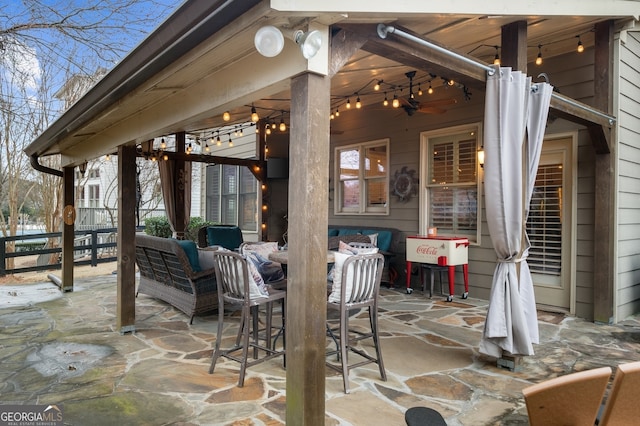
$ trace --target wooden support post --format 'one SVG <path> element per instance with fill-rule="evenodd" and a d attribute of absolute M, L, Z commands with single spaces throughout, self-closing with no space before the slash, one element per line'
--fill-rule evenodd
<path fill-rule="evenodd" d="M 326 291 L 327 256 L 329 141 L 330 78 L 307 72 L 292 79 L 289 198 L 288 214 L 289 256 L 288 270 L 286 346 L 287 354 L 286 385 L 287 396 L 286 407 L 286 424 L 301 425 L 324 425 L 325 409 Z"/>
<path fill-rule="evenodd" d="M 501 66 L 511 67 L 512 69 L 522 71 L 525 75 L 527 72 L 527 21 L 517 21 L 503 26 L 501 34 Z"/>
<path fill-rule="evenodd" d="M 63 292 L 68 292 L 73 291 L 74 277 L 74 264 L 75 214 L 74 175 L 75 169 L 73 166 L 63 167 L 63 199 L 64 203 L 63 216 L 62 243 L 62 261 L 61 282 L 60 287 Z"/>
<path fill-rule="evenodd" d="M 118 250 L 117 279 L 117 320 L 116 329 L 121 333 L 131 332 L 135 330 L 135 249 L 136 217 L 135 213 L 136 199 L 136 147 L 120 145 L 118 149 L 118 219 L 117 246 Z"/>
<path fill-rule="evenodd" d="M 615 258 L 614 254 L 615 244 L 614 233 L 616 225 L 615 185 L 616 167 L 616 144 L 611 142 L 608 152 L 596 152 L 595 172 L 594 261 L 594 271 L 593 275 L 594 283 L 594 318 L 595 322 L 610 323 L 614 321 Z M 613 21 L 606 21 L 595 25 L 594 84 L 594 107 L 606 112 L 611 111 L 612 91 L 613 35 Z M 610 142 L 615 138 L 609 137 Z"/>

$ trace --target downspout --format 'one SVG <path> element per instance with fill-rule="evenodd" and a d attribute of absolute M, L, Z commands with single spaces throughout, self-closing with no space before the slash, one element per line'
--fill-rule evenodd
<path fill-rule="evenodd" d="M 61 177 L 63 177 L 63 172 L 60 170 L 51 168 L 43 165 L 39 163 L 39 156 L 36 154 L 34 154 L 30 156 L 30 163 L 33 168 L 38 171 L 49 174 L 55 175 Z"/>

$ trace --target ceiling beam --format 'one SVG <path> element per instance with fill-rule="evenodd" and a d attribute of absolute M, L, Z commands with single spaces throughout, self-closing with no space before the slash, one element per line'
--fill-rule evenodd
<path fill-rule="evenodd" d="M 407 37 L 394 35 L 391 31 L 384 39 L 378 35 L 378 25 L 368 24 L 366 25 L 343 25 L 342 28 L 360 36 L 366 36 L 367 40 L 362 49 L 374 54 L 447 78 L 451 78 L 469 87 L 480 86 L 484 90 L 486 82 L 488 65 L 468 55 L 453 51 L 405 28 L 394 26 L 394 29 L 406 34 Z M 608 136 L 616 118 L 588 105 L 554 92 L 551 99 L 550 107 L 554 114 L 569 121 L 584 125 L 589 129 L 596 150 L 608 149 L 609 144 Z M 414 40 L 423 40 L 424 44 L 418 43 Z"/>

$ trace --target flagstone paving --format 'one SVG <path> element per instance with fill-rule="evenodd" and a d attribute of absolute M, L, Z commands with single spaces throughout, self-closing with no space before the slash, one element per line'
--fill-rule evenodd
<path fill-rule="evenodd" d="M 286 374 L 280 358 L 249 368 L 243 389 L 237 387 L 237 364 L 228 360 L 220 361 L 213 375 L 208 374 L 212 345 L 215 341 L 217 315 L 197 317 L 191 326 L 184 314 L 163 303 L 142 295 L 136 300 L 136 332 L 122 335 L 115 331 L 116 276 L 112 275 L 77 279 L 75 292 L 52 295 L 51 284 L 23 285 L 19 290 L 0 285 L 0 404 L 57 404 L 63 407 L 65 424 L 78 425 L 285 425 L 286 399 Z M 446 303 L 443 297 L 426 298 L 419 290 L 407 295 L 402 289 L 381 289 L 380 315 L 381 343 L 388 380 L 383 383 L 375 365 L 356 368 L 350 374 L 351 394 L 344 394 L 340 374 L 327 370 L 325 425 L 404 425 L 404 412 L 412 406 L 425 406 L 438 410 L 450 425 L 528 425 L 522 389 L 530 384 L 572 372 L 640 360 L 640 317 L 632 317 L 615 326 L 596 324 L 558 314 L 539 312 L 541 343 L 535 346 L 536 355 L 525 358 L 522 370 L 515 372 L 496 366 L 496 361 L 477 352 L 488 302 L 472 298 Z M 45 295 L 42 302 L 9 301 L 27 288 Z M 361 313 L 352 322 L 367 321 Z"/>

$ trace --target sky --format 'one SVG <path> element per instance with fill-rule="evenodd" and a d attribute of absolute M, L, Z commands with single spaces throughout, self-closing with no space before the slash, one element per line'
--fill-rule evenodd
<path fill-rule="evenodd" d="M 71 74 L 93 74 L 100 66 L 109 70 L 145 38 L 182 3 L 172 0 L 5 0 L 0 3 L 0 80 L 0 98 L 32 102 L 32 98 L 36 97 L 43 78 L 48 75 L 48 98 L 61 88 Z M 67 27 L 64 32 L 55 29 L 53 24 L 64 20 L 88 28 L 84 33 Z M 61 102 L 48 103 L 49 118 L 54 119 L 61 114 Z M 89 38 L 92 43 L 83 43 L 81 38 Z"/>

